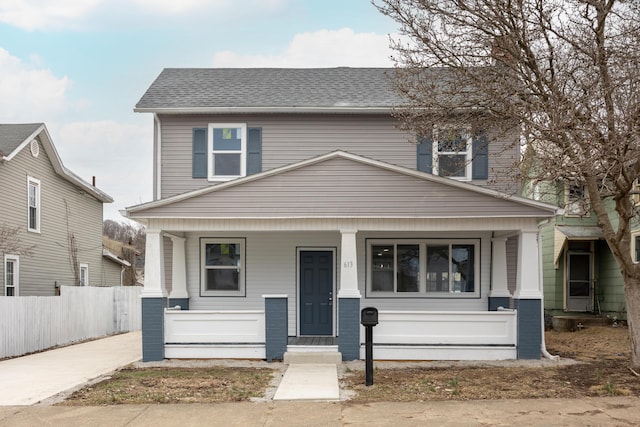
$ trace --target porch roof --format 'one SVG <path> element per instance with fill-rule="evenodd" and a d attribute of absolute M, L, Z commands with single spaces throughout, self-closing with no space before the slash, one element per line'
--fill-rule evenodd
<path fill-rule="evenodd" d="M 555 215 L 557 207 L 529 199 L 509 195 L 482 187 L 402 167 L 341 151 L 335 151 L 315 158 L 164 199 L 126 208 L 126 215 L 133 219 L 159 218 L 200 219 L 223 219 L 330 218 L 546 218 Z"/>

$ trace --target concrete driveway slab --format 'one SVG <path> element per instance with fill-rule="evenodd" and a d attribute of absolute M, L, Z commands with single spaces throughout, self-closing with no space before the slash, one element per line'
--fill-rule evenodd
<path fill-rule="evenodd" d="M 0 395 L 0 406 L 15 405 L 32 405 L 58 394 L 82 385 L 91 380 L 111 372 L 136 361 L 141 358 L 141 331 L 136 331 L 95 340 L 7 360 L 0 362 L 0 383 L 3 391 Z"/>

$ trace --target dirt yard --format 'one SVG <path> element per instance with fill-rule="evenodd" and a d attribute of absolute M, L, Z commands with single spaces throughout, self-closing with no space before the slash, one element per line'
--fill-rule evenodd
<path fill-rule="evenodd" d="M 553 355 L 559 355 L 563 361 L 572 359 L 579 363 L 565 364 L 545 363 L 541 366 L 523 366 L 513 363 L 486 365 L 458 363 L 445 364 L 423 363 L 375 363 L 374 386 L 364 386 L 363 363 L 345 364 L 340 385 L 353 402 L 451 400 L 548 398 L 575 398 L 589 396 L 640 396 L 640 380 L 629 368 L 629 342 L 626 328 L 592 326 L 577 332 L 546 332 L 547 349 Z M 99 383 L 78 390 L 61 403 L 65 405 L 85 405 L 151 403 L 201 403 L 226 402 L 266 398 L 283 372 L 282 364 L 260 364 L 255 362 L 248 366 L 128 368 Z"/>

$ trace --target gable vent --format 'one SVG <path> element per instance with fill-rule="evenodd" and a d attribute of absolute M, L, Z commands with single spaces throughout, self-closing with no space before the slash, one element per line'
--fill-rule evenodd
<path fill-rule="evenodd" d="M 35 139 L 33 139 L 30 143 L 30 151 L 33 157 L 38 157 L 40 149 L 39 146 L 38 141 Z"/>

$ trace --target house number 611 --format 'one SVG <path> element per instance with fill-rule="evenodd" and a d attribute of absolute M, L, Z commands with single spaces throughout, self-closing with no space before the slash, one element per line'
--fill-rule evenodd
<path fill-rule="evenodd" d="M 353 261 L 344 261 L 343 266 L 345 268 L 352 268 L 353 266 Z"/>

